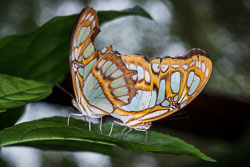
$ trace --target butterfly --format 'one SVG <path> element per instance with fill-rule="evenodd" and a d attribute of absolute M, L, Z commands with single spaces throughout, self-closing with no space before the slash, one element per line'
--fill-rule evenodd
<path fill-rule="evenodd" d="M 72 79 L 75 97 L 72 101 L 74 106 L 80 111 L 80 114 L 69 114 L 79 116 L 86 116 L 90 118 L 101 118 L 104 116 L 109 115 L 119 120 L 114 122 L 115 123 L 128 127 L 132 130 L 147 131 L 151 126 L 153 121 L 159 120 L 172 114 L 179 110 L 191 102 L 202 91 L 209 79 L 212 71 L 212 62 L 208 57 L 205 51 L 198 49 L 193 49 L 187 52 L 185 55 L 173 58 L 168 56 L 160 58 L 149 59 L 142 56 L 133 54 L 129 55 L 123 55 L 116 51 L 113 51 L 112 46 L 107 46 L 102 51 L 95 49 L 94 42 L 95 38 L 100 31 L 97 12 L 92 8 L 86 8 L 81 14 L 78 21 L 72 36 L 70 55 L 70 62 Z M 113 123 L 110 133 L 112 133 Z"/>
<path fill-rule="evenodd" d="M 113 96 L 113 92 L 119 91 L 120 90 L 110 89 L 109 84 L 113 85 L 112 81 L 116 79 L 108 76 L 112 68 L 107 70 L 109 63 L 105 64 L 101 70 L 94 73 L 94 69 L 97 69 L 96 64 L 99 62 L 104 62 L 104 60 L 113 59 L 114 65 L 119 71 L 113 74 L 113 76 L 120 75 L 120 71 L 129 78 L 137 72 L 132 72 L 127 70 L 124 63 L 122 61 L 121 57 L 117 56 L 117 53 L 112 51 L 112 46 L 107 46 L 101 51 L 95 49 L 94 44 L 94 40 L 97 34 L 100 32 L 97 12 L 91 8 L 87 8 L 83 10 L 73 33 L 71 41 L 70 58 L 70 66 L 73 85 L 75 95 L 75 99 L 72 100 L 73 105 L 80 111 L 80 114 L 70 113 L 68 119 L 68 126 L 69 124 L 69 120 L 71 115 L 78 116 L 86 116 L 89 118 L 101 118 L 106 115 L 110 115 L 114 110 L 117 106 L 125 105 L 129 103 L 122 100 L 122 96 L 120 97 Z M 134 87 L 130 86 L 131 91 L 130 100 L 135 93 Z M 100 71 L 102 75 L 106 71 L 101 80 L 98 77 Z M 89 128 L 91 131 L 90 120 L 89 122 Z M 133 80 L 128 82 L 133 83 Z M 101 123 L 100 125 L 100 132 L 101 130 Z"/>

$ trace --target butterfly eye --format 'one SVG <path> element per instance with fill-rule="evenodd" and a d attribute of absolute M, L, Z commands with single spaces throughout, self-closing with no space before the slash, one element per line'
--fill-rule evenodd
<path fill-rule="evenodd" d="M 148 122 L 144 123 L 145 126 L 149 128 L 152 124 L 151 122 Z"/>
<path fill-rule="evenodd" d="M 78 64 L 75 60 L 74 64 L 74 68 L 78 68 Z"/>

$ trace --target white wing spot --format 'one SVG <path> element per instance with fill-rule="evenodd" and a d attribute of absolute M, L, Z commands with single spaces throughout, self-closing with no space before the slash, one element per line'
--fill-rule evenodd
<path fill-rule="evenodd" d="M 128 69 L 132 70 L 136 70 L 136 66 L 134 64 L 130 64 L 130 68 Z"/>
<path fill-rule="evenodd" d="M 177 72 L 173 72 L 171 76 L 171 81 L 170 85 L 173 93 L 178 93 L 180 88 L 181 76 L 179 71 L 175 71 Z"/>
<path fill-rule="evenodd" d="M 100 68 L 104 63 L 106 60 L 104 59 L 102 60 L 98 63 L 97 68 L 100 69 Z"/>
<path fill-rule="evenodd" d="M 186 70 L 188 69 L 188 65 L 184 64 L 186 65 L 182 65 L 183 69 Z"/>
<path fill-rule="evenodd" d="M 127 63 L 125 63 L 126 68 L 129 69 L 129 67 Z"/>
<path fill-rule="evenodd" d="M 142 67 L 140 66 L 137 67 L 138 73 L 138 79 L 139 81 L 143 79 L 144 77 L 144 71 Z M 131 66 L 130 65 L 130 67 L 131 67 Z"/>
<path fill-rule="evenodd" d="M 148 71 L 149 70 L 145 70 L 145 81 L 148 83 L 150 83 L 150 75 Z"/>
<path fill-rule="evenodd" d="M 132 80 L 135 81 L 136 81 L 137 77 L 137 74 L 133 75 L 132 76 Z"/>
<path fill-rule="evenodd" d="M 180 67 L 180 65 L 171 65 L 173 66 L 171 67 L 176 69 Z"/>
<path fill-rule="evenodd" d="M 205 72 L 205 65 L 206 64 L 202 63 L 202 71 Z"/>
<path fill-rule="evenodd" d="M 159 73 L 160 71 L 159 64 L 158 63 L 154 63 L 153 65 L 152 63 L 152 68 L 155 73 Z"/>
<path fill-rule="evenodd" d="M 102 67 L 102 73 L 105 73 L 107 69 L 111 66 L 112 62 L 111 61 L 107 61 Z"/>
<path fill-rule="evenodd" d="M 193 60 L 190 64 L 190 68 L 191 67 L 194 65 L 194 61 Z"/>
<path fill-rule="evenodd" d="M 166 64 L 162 64 L 161 66 L 161 70 L 162 72 L 166 72 L 168 68 L 168 65 Z"/>
<path fill-rule="evenodd" d="M 105 53 L 107 50 L 106 46 L 105 49 L 104 47 L 101 51 L 101 53 Z"/>
<path fill-rule="evenodd" d="M 195 75 L 193 71 L 189 72 L 189 73 L 187 81 L 187 87 L 189 88 L 191 85 L 193 81 L 194 77 L 194 75 Z"/>
<path fill-rule="evenodd" d="M 92 27 L 95 27 L 96 21 L 95 23 L 95 19 L 92 24 Z"/>
<path fill-rule="evenodd" d="M 117 65 L 116 64 L 112 64 L 106 72 L 105 75 L 105 77 L 107 77 L 115 71 L 117 70 Z"/>
<path fill-rule="evenodd" d="M 207 69 L 205 74 L 206 76 L 207 77 L 208 77 L 209 69 Z"/>
<path fill-rule="evenodd" d="M 92 15 L 89 19 L 90 23 L 91 22 L 94 20 L 94 16 Z"/>
<path fill-rule="evenodd" d="M 200 61 L 197 61 L 196 64 L 197 67 L 200 68 L 201 68 L 201 64 Z"/>
<path fill-rule="evenodd" d="M 82 21 L 85 19 L 86 15 L 84 15 L 81 20 Z"/>
<path fill-rule="evenodd" d="M 85 20 L 88 20 L 91 15 L 90 13 L 86 16 Z"/>
<path fill-rule="evenodd" d="M 194 78 L 188 92 L 189 97 L 190 96 L 194 93 L 196 89 L 199 85 L 200 81 L 200 77 L 198 75 L 194 75 Z"/>

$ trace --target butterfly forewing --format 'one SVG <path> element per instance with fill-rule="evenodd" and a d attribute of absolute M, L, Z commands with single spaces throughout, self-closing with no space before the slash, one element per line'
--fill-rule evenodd
<path fill-rule="evenodd" d="M 113 110 L 112 104 L 107 100 L 100 86 L 100 85 L 96 79 L 92 74 L 92 70 L 98 59 L 102 56 L 101 52 L 96 50 L 94 46 L 94 40 L 96 36 L 99 32 L 99 23 L 97 14 L 95 10 L 91 8 L 86 8 L 81 14 L 72 37 L 71 46 L 71 52 L 70 61 L 72 78 L 74 90 L 76 96 L 76 100 L 78 105 L 78 109 L 84 114 L 90 117 L 101 117 L 107 114 Z M 109 46 L 104 49 L 103 54 L 110 50 L 112 50 L 112 46 Z"/>

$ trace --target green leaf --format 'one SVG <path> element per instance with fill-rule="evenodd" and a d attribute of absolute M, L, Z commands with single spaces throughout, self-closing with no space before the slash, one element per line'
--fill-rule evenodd
<path fill-rule="evenodd" d="M 133 131 L 128 134 L 123 140 L 118 137 L 121 131 L 124 127 L 118 126 L 114 126 L 113 132 L 111 137 L 107 135 L 110 129 L 110 125 L 107 124 L 103 125 L 103 135 L 100 134 L 98 125 L 92 125 L 93 130 L 89 132 L 86 128 L 83 128 L 84 123 L 80 120 L 71 119 L 70 126 L 66 126 L 66 118 L 57 117 L 53 117 L 24 123 L 5 129 L 0 132 L 0 146 L 8 146 L 15 145 L 30 146 L 42 149 L 53 149 L 77 151 L 92 151 L 89 149 L 96 149 L 94 145 L 101 146 L 108 146 L 106 147 L 118 146 L 127 150 L 136 151 L 148 151 L 156 153 L 166 154 L 187 155 L 201 158 L 208 161 L 215 161 L 215 160 L 205 155 L 193 146 L 184 142 L 183 140 L 163 134 L 152 131 L 149 131 L 148 136 L 148 142 L 146 145 L 144 142 L 145 137 L 145 133 L 137 131 Z M 92 150 L 98 152 L 100 151 Z"/>
<path fill-rule="evenodd" d="M 113 20 L 119 17 L 132 15 L 136 15 L 144 17 L 148 19 L 149 19 L 153 20 L 151 16 L 142 8 L 138 6 L 133 7 L 135 8 L 131 8 L 120 11 L 104 11 L 98 12 L 98 15 L 100 19 L 100 24 L 102 24 L 111 20 Z"/>
<path fill-rule="evenodd" d="M 46 23 L 35 31 L 29 34 L 25 35 L 15 35 L 4 38 L 0 40 L 0 65 L 0 72 L 15 76 L 24 77 L 22 78 L 38 80 L 49 82 L 59 82 L 63 80 L 65 76 L 69 71 L 69 50 L 72 31 L 75 24 L 79 15 L 73 15 L 71 16 L 55 17 Z M 101 24 L 115 19 L 123 16 L 136 15 L 141 16 L 147 18 L 151 18 L 149 14 L 143 9 L 137 6 L 134 8 L 122 11 L 102 11 L 98 12 L 99 18 Z"/>
<path fill-rule="evenodd" d="M 0 113 L 2 113 L 6 111 L 6 109 L 0 109 Z"/>
<path fill-rule="evenodd" d="M 14 125 L 24 112 L 24 108 L 26 107 L 22 106 L 20 107 L 8 109 L 7 108 L 6 112 L 0 113 L 0 130 L 2 130 L 3 129 Z"/>
<path fill-rule="evenodd" d="M 0 74 L 0 109 L 4 109 L 17 107 L 22 106 L 28 103 L 36 101 L 43 99 L 49 95 L 52 91 L 52 86 L 51 84 L 39 82 L 31 80 L 26 80 L 22 78 L 6 75 Z"/>

